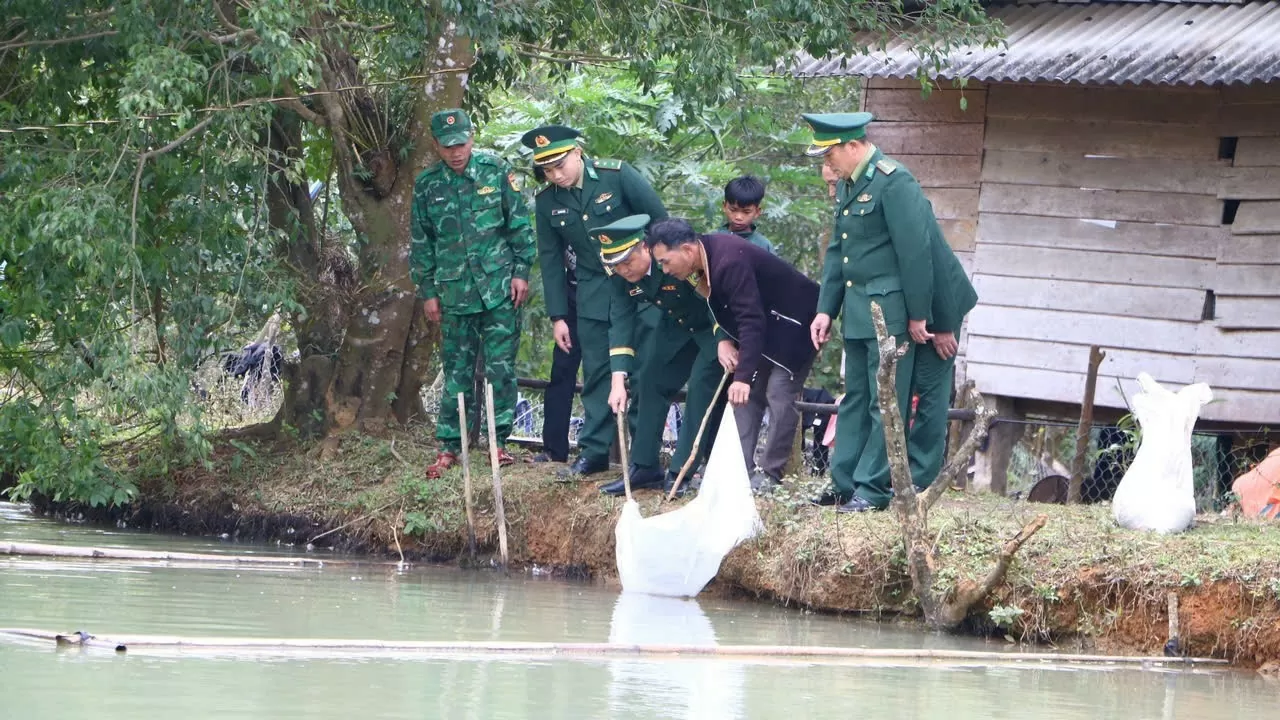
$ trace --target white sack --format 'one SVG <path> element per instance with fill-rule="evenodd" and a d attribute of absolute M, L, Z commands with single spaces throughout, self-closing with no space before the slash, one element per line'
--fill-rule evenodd
<path fill-rule="evenodd" d="M 1113 515 L 1118 525 L 1130 529 L 1153 530 L 1164 533 L 1180 532 L 1191 526 L 1195 513 L 1191 448 L 1191 433 L 1202 406 L 1213 399 L 1208 384 L 1200 383 L 1187 386 L 1174 393 L 1162 387 L 1145 371 L 1137 377 L 1143 391 L 1133 398 L 1131 410 L 1142 430 L 1139 446 L 1134 459 L 1118 486 L 1112 502 Z"/>

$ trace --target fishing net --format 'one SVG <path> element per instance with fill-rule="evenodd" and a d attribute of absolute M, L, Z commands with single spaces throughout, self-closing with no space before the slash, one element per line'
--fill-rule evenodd
<path fill-rule="evenodd" d="M 738 544 L 755 536 L 763 528 L 752 493 L 733 411 L 724 414 L 696 498 L 674 511 L 645 518 L 634 500 L 627 499 L 615 530 L 617 567 L 624 592 L 635 592 L 674 597 L 693 597 L 716 575 L 723 558 Z"/>

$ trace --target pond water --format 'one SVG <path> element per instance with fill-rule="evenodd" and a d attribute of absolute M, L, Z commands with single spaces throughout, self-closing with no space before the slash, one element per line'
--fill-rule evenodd
<path fill-rule="evenodd" d="M 844 718 L 1114 718 L 1205 719 L 1272 716 L 1279 685 L 1253 673 L 1226 670 L 1088 669 L 1076 665 L 993 666 L 897 661 L 822 662 L 793 660 L 592 658 L 575 660 L 482 655 L 449 657 L 382 653 L 353 654 L 138 648 L 123 653 L 0 637 L 0 719 L 14 718 L 279 718 Z M 1010 650 L 1005 643 L 943 636 L 885 624 L 810 614 L 716 596 L 680 601 L 625 595 L 602 585 L 429 566 L 401 568 L 383 562 L 328 563 L 321 567 L 266 567 L 0 556 L 0 626 L 86 631 L 100 635 L 147 634 L 218 637 L 813 645 Z M 0 540 L 226 553 L 293 553 L 290 548 L 94 528 L 34 518 L 21 506 L 0 503 Z"/>

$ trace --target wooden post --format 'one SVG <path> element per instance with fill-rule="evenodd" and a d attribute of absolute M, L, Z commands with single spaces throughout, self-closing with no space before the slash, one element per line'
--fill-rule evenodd
<path fill-rule="evenodd" d="M 465 508 L 468 534 L 468 546 L 470 555 L 473 561 L 476 554 L 476 539 L 471 478 L 469 468 L 469 442 L 464 393 L 459 391 L 457 398 L 460 427 Z"/>
<path fill-rule="evenodd" d="M 1165 655 L 1170 656 L 1183 654 L 1180 639 L 1180 622 L 1178 605 L 1179 604 L 1177 592 L 1168 592 L 1167 597 L 1168 619 L 1168 638 L 1165 648 Z"/>
<path fill-rule="evenodd" d="M 494 405 L 492 384 L 486 380 L 485 385 L 486 407 L 488 422 L 489 449 L 491 463 L 496 519 L 498 529 L 500 554 L 502 565 L 505 571 L 508 567 L 509 559 L 505 513 L 500 470 L 499 451 L 499 445 L 496 433 Z"/>
<path fill-rule="evenodd" d="M 1001 420 L 1017 418 L 1016 407 L 1012 398 L 1004 397 L 994 397 L 997 420 L 993 422 L 988 433 L 987 449 L 976 454 L 974 478 L 972 490 L 979 491 L 985 490 L 1001 496 L 1007 495 L 1007 482 L 1008 468 L 1014 447 L 1023 435 L 1026 426 L 1020 422 L 1005 422 Z"/>
<path fill-rule="evenodd" d="M 1098 371 L 1106 354 L 1095 344 L 1090 349 L 1090 354 L 1080 418 L 1076 434 L 1075 451 L 1072 464 L 1067 500 L 1068 504 L 1080 504 L 1085 460 L 1090 442 L 1090 433 L 1093 421 L 1094 402 Z"/>

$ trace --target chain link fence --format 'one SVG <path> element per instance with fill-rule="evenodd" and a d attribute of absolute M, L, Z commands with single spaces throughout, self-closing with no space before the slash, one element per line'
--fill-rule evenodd
<path fill-rule="evenodd" d="M 1076 423 L 1032 419 L 1028 420 L 1000 420 L 1024 426 L 1022 436 L 1013 449 L 1007 473 L 1007 488 L 1010 495 L 1046 502 L 1065 502 L 1075 449 Z M 1263 428 L 1255 432 L 1193 432 L 1191 446 L 1195 497 L 1198 512 L 1217 512 L 1232 503 L 1232 483 L 1264 458 L 1280 441 L 1280 433 Z M 1109 501 L 1125 472 L 1134 459 L 1140 439 L 1140 429 L 1126 419 L 1115 425 L 1095 426 L 1091 431 L 1082 474 L 1081 499 L 1087 503 Z"/>

